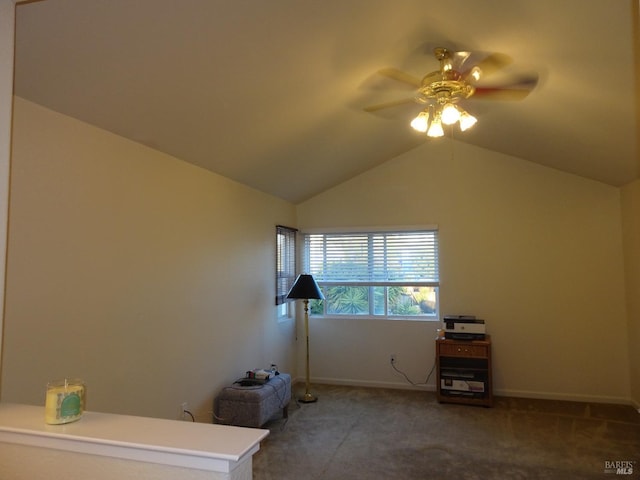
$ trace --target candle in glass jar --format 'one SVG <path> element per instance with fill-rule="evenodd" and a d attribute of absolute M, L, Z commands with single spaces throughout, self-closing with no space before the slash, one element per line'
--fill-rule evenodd
<path fill-rule="evenodd" d="M 80 380 L 76 379 L 65 379 L 48 383 L 45 404 L 45 422 L 48 424 L 62 424 L 72 422 L 78 420 L 82 415 L 84 409 L 85 391 L 84 383 Z"/>

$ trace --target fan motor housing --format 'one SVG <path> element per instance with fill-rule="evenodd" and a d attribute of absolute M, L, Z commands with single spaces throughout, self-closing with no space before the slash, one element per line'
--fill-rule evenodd
<path fill-rule="evenodd" d="M 473 86 L 465 82 L 457 81 L 441 80 L 443 81 L 434 81 L 426 85 L 423 84 L 418 90 L 418 94 L 416 98 L 420 103 L 425 103 L 430 99 L 435 99 L 440 102 L 455 101 L 461 98 L 468 98 L 474 93 L 475 89 Z"/>

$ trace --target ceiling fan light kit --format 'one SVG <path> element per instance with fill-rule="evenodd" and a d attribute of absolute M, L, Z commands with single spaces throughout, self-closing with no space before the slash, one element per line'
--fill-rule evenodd
<path fill-rule="evenodd" d="M 447 103 L 436 107 L 430 106 L 430 109 L 435 113 L 430 113 L 426 110 L 421 111 L 410 123 L 411 127 L 418 132 L 425 133 L 431 137 L 439 137 L 444 135 L 444 125 L 450 126 L 459 123 L 459 127 L 461 131 L 465 131 L 472 127 L 477 123 L 477 119 L 459 106 L 452 103 Z"/>
<path fill-rule="evenodd" d="M 468 98 L 474 94 L 476 88 L 469 82 L 479 80 L 481 76 L 481 69 L 475 66 L 466 73 L 462 73 L 453 68 L 452 55 L 446 48 L 435 48 L 434 53 L 440 64 L 439 71 L 431 72 L 423 78 L 417 92 L 415 100 L 419 103 L 428 104 L 433 113 L 429 115 L 426 110 L 420 112 L 411 124 L 414 129 L 420 132 L 426 132 L 427 136 L 438 137 L 445 135 L 443 125 L 451 126 L 459 122 L 460 130 L 464 131 L 471 128 L 478 120 L 457 104 L 458 100 Z M 428 126 L 421 127 L 426 118 Z"/>
<path fill-rule="evenodd" d="M 467 111 L 462 111 L 460 115 L 459 122 L 460 129 L 461 131 L 465 131 L 472 127 L 477 123 L 477 118 L 472 115 L 466 112 Z"/>
<path fill-rule="evenodd" d="M 442 115 L 441 113 L 442 122 L 446 125 L 452 125 L 459 121 L 461 114 L 461 112 L 458 107 L 451 103 L 446 103 L 442 108 Z"/>
<path fill-rule="evenodd" d="M 436 116 L 432 121 L 427 131 L 427 136 L 434 138 L 444 136 L 444 130 L 442 126 L 442 123 L 439 116 Z"/>
<path fill-rule="evenodd" d="M 429 115 L 427 111 L 422 111 L 412 120 L 410 124 L 413 129 L 419 132 L 423 133 L 427 132 L 429 124 Z"/>

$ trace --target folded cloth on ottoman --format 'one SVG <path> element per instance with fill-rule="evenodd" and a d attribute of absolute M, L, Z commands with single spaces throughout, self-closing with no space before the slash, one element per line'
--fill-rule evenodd
<path fill-rule="evenodd" d="M 223 389 L 214 401 L 215 422 L 223 424 L 250 427 L 260 427 L 282 409 L 284 418 L 287 417 L 288 404 L 291 398 L 291 379 L 289 374 L 280 373 L 261 385 L 243 386 L 237 384 Z"/>

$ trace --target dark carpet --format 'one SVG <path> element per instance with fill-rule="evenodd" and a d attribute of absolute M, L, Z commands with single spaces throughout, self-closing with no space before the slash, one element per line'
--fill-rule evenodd
<path fill-rule="evenodd" d="M 319 385 L 311 390 L 320 398 L 316 403 L 296 405 L 292 400 L 287 421 L 279 415 L 263 426 L 271 431 L 253 460 L 254 480 L 326 480 L 371 479 L 390 480 L 429 479 L 475 479 L 479 480 L 500 479 L 591 479 L 640 478 L 640 414 L 630 406 L 589 403 L 496 397 L 493 408 L 438 403 L 433 392 Z M 616 466 L 631 467 L 631 471 L 614 471 Z M 613 464 L 608 462 L 632 462 L 628 464 Z M 301 394 L 296 386 L 294 396 Z"/>

